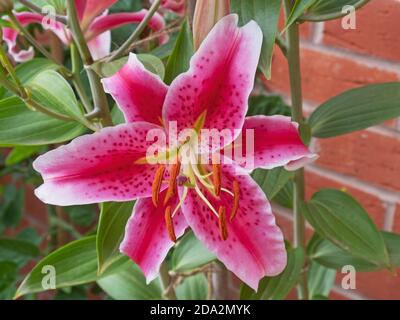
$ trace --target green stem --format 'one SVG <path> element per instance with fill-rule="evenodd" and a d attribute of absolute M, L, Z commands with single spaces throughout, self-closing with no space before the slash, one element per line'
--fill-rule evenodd
<path fill-rule="evenodd" d="M 71 80 L 84 107 L 87 113 L 93 112 L 92 111 L 92 106 L 88 96 L 87 95 L 85 91 L 81 80 L 80 73 L 80 60 L 79 53 L 75 44 L 73 43 L 72 43 L 70 48 L 72 65 L 72 75 Z"/>
<path fill-rule="evenodd" d="M 121 47 L 112 54 L 107 60 L 107 62 L 110 62 L 124 55 L 129 49 L 132 43 L 134 43 L 136 40 L 142 33 L 145 29 L 151 19 L 156 12 L 159 7 L 161 3 L 161 0 L 158 0 L 154 1 L 145 17 L 140 23 L 135 30 L 127 40 L 123 43 Z"/>
<path fill-rule="evenodd" d="M 94 108 L 93 113 L 98 111 L 101 116 L 101 122 L 103 126 L 112 126 L 112 121 L 107 100 L 107 97 L 104 91 L 101 83 L 100 78 L 89 66 L 93 63 L 93 59 L 90 52 L 80 26 L 79 21 L 77 14 L 74 0 L 67 0 L 67 11 L 69 22 L 69 26 L 73 36 L 76 45 L 79 52 L 85 68 L 88 78 L 93 98 Z"/>
<path fill-rule="evenodd" d="M 165 297 L 169 300 L 177 300 L 176 294 L 174 289 L 175 288 L 171 287 L 171 282 L 172 278 L 169 274 L 168 266 L 166 262 L 164 261 L 160 269 L 160 277 L 165 293 Z"/>
<path fill-rule="evenodd" d="M 292 119 L 301 125 L 303 121 L 303 113 L 302 90 L 301 80 L 300 57 L 299 32 L 299 28 L 297 23 L 293 23 L 287 30 L 287 39 L 288 43 L 287 48 L 287 58 L 289 67 L 289 71 L 292 105 Z M 306 243 L 305 238 L 305 219 L 300 210 L 301 204 L 305 198 L 305 189 L 304 170 L 300 169 L 295 172 L 294 184 L 293 205 L 294 223 L 293 227 L 294 235 L 294 246 L 304 248 Z M 299 280 L 298 293 L 300 299 L 308 299 L 307 274 L 303 272 Z M 293 1 L 289 0 L 285 0 L 285 8 L 286 18 L 289 15 L 293 6 Z"/>

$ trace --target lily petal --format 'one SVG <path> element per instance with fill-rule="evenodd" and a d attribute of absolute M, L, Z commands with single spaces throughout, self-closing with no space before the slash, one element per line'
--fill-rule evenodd
<path fill-rule="evenodd" d="M 108 78 L 102 80 L 106 92 L 111 94 L 124 114 L 126 122 L 145 121 L 160 125 L 162 108 L 168 88 L 158 76 L 146 70 L 135 54 L 131 53 L 127 63 L 114 75 Z"/>
<path fill-rule="evenodd" d="M 145 9 L 139 10 L 141 11 L 130 13 L 118 13 L 97 17 L 89 27 L 86 37 L 90 39 L 107 30 L 111 30 L 128 24 L 136 23 L 140 23 L 144 19 L 148 12 L 149 11 Z M 151 29 L 156 32 L 162 30 L 165 26 L 165 22 L 163 17 L 159 14 L 155 13 L 148 24 Z M 169 36 L 165 35 L 159 38 L 160 45 L 168 41 L 168 37 Z"/>
<path fill-rule="evenodd" d="M 138 159 L 146 156 L 146 150 L 154 143 L 145 139 L 149 130 L 161 128 L 152 124 L 141 122 L 133 124 L 123 124 L 115 127 L 105 128 L 96 133 L 82 136 L 75 139 L 70 143 L 48 152 L 35 160 L 33 164 L 34 169 L 42 175 L 44 182 L 35 192 L 36 196 L 46 203 L 57 205 L 71 205 L 95 203 L 109 201 L 127 201 L 142 197 L 147 197 L 151 195 L 151 188 L 157 166 L 134 163 Z"/>
<path fill-rule="evenodd" d="M 106 31 L 89 41 L 88 44 L 89 49 L 94 60 L 97 60 L 102 58 L 106 56 L 110 53 L 111 47 L 111 33 L 110 31 Z"/>
<path fill-rule="evenodd" d="M 78 0 L 76 2 L 77 12 L 81 19 L 81 26 L 84 31 L 96 17 L 101 14 L 110 7 L 118 1 L 116 0 Z"/>
<path fill-rule="evenodd" d="M 227 215 L 226 224 L 228 235 L 226 241 L 222 240 L 220 236 L 218 219 L 204 203 L 194 190 L 190 189 L 188 196 L 183 204 L 182 209 L 186 220 L 198 239 L 202 241 L 208 249 L 216 255 L 218 259 L 224 263 L 226 267 L 247 284 L 257 291 L 259 280 L 265 276 L 274 276 L 282 272 L 286 265 L 286 254 L 283 235 L 280 229 L 276 226 L 270 205 L 264 193 L 248 174 L 236 175 L 235 166 L 222 165 L 222 187 L 232 190 L 234 179 L 238 182 L 240 191 L 239 208 L 232 222 L 229 218 L 233 204 L 232 195 L 222 192 L 220 198 L 216 198 L 208 193 L 207 198 L 217 211 L 220 205 L 225 207 Z"/>
<path fill-rule="evenodd" d="M 188 128 L 193 128 L 200 117 L 206 115 L 203 128 L 208 129 L 216 129 L 220 131 L 227 128 L 230 132 L 231 140 L 225 139 L 223 146 L 231 143 L 238 134 L 237 130 L 242 128 L 248 105 L 248 98 L 254 84 L 254 80 L 262 43 L 262 31 L 253 20 L 240 29 L 237 25 L 238 17 L 235 13 L 223 18 L 217 23 L 203 42 L 199 49 L 192 57 L 189 71 L 178 76 L 172 83 L 168 92 L 163 110 L 164 119 L 167 125 L 169 121 L 177 121 L 178 131 Z"/>
<path fill-rule="evenodd" d="M 150 198 L 146 198 L 138 200 L 134 208 L 134 212 L 128 222 L 126 228 L 124 239 L 120 246 L 120 251 L 129 256 L 141 269 L 145 275 L 148 283 L 155 279 L 158 275 L 161 264 L 165 258 L 170 248 L 174 246 L 174 242 L 169 237 L 164 218 L 165 207 L 161 206 L 155 207 Z M 175 215 L 173 219 L 175 233 L 177 238 L 182 236 L 187 226 L 186 220 L 180 210 Z M 178 203 L 177 199 L 170 199 L 174 206 Z M 166 192 L 161 193 L 161 200 L 163 201 Z"/>
<path fill-rule="evenodd" d="M 270 116 L 257 115 L 257 116 L 246 117 L 241 136 L 235 141 L 228 154 L 232 156 L 236 163 L 243 167 L 247 170 L 251 171 L 257 168 L 270 169 L 281 166 L 285 166 L 289 170 L 295 170 L 315 160 L 318 156 L 312 153 L 302 141 L 298 131 L 298 124 L 292 121 L 290 117 L 278 115 Z M 249 146 L 248 142 L 254 142 L 253 146 Z M 253 136 L 246 141 L 250 133 Z"/>

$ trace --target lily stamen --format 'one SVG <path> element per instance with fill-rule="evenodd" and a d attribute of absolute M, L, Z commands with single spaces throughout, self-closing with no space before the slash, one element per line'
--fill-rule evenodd
<path fill-rule="evenodd" d="M 165 210 L 165 221 L 168 232 L 169 238 L 172 240 L 170 241 L 176 242 L 176 237 L 174 228 L 173 223 L 171 212 L 171 206 L 168 206 Z"/>
<path fill-rule="evenodd" d="M 219 209 L 218 213 L 219 217 L 219 227 L 221 239 L 225 241 L 227 239 L 228 235 L 228 233 L 226 221 L 226 210 L 224 206 L 220 206 Z"/>
<path fill-rule="evenodd" d="M 231 222 L 235 217 L 238 211 L 239 207 L 239 203 L 240 193 L 239 184 L 237 180 L 234 180 L 233 183 L 233 194 L 234 196 L 232 209 L 231 213 L 230 220 Z"/>
<path fill-rule="evenodd" d="M 221 169 L 221 165 L 219 164 L 214 164 L 213 162 L 212 167 L 212 174 L 214 186 L 214 191 L 216 196 L 219 196 L 221 191 L 221 178 L 222 174 Z"/>
<path fill-rule="evenodd" d="M 164 205 L 167 204 L 170 199 L 176 194 L 177 186 L 177 178 L 180 172 L 181 165 L 179 161 L 179 159 L 176 164 L 172 165 L 170 176 L 168 189 L 164 200 Z"/>
<path fill-rule="evenodd" d="M 165 170 L 165 168 L 164 166 L 160 166 L 157 170 L 155 174 L 152 186 L 152 201 L 155 207 L 156 206 L 157 208 L 158 205 L 159 195 L 163 178 Z"/>

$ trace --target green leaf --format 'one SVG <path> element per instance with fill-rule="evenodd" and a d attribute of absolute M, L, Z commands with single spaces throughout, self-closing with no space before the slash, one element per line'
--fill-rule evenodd
<path fill-rule="evenodd" d="M 256 169 L 252 174 L 253 179 L 257 182 L 269 199 L 272 200 L 278 193 L 294 176 L 294 172 L 288 171 L 282 167 L 278 167 L 270 170 Z"/>
<path fill-rule="evenodd" d="M 240 297 L 241 300 L 282 300 L 289 294 L 291 290 L 296 284 L 303 268 L 305 260 L 305 254 L 303 248 L 297 247 L 299 248 L 288 248 L 287 253 L 288 257 L 286 269 L 279 275 L 275 277 L 266 277 L 261 280 L 259 286 L 257 294 L 249 287 L 247 285 L 243 284 L 241 288 Z"/>
<path fill-rule="evenodd" d="M 354 266 L 357 271 L 376 271 L 384 268 L 381 264 L 368 261 L 340 248 L 328 240 L 324 239 L 318 235 L 314 235 L 308 246 L 307 251 L 310 258 L 320 264 L 333 269 L 341 270 L 343 266 L 350 265 Z M 387 248 L 389 256 L 391 269 L 393 269 L 400 266 L 400 235 L 387 232 L 381 232 Z"/>
<path fill-rule="evenodd" d="M 0 298 L 3 299 L 8 299 L 12 297 L 9 293 L 10 291 L 15 290 L 13 287 L 17 277 L 17 266 L 14 262 L 8 261 L 0 261 Z"/>
<path fill-rule="evenodd" d="M 336 136 L 367 128 L 369 127 L 400 116 L 400 82 L 374 84 L 347 91 L 327 101 L 317 108 L 311 115 L 309 119 L 313 137 L 323 138 L 327 138 Z"/>
<path fill-rule="evenodd" d="M 83 118 L 82 111 L 75 96 L 74 91 L 66 80 L 54 70 L 47 70 L 40 73 L 31 80 L 27 86 L 32 91 L 32 95 L 35 100 L 41 102 L 45 107 L 64 115 L 68 115 L 75 119 L 80 120 Z"/>
<path fill-rule="evenodd" d="M 371 262 L 384 266 L 389 266 L 389 259 L 387 250 L 383 239 L 377 228 L 371 219 L 359 203 L 347 193 L 338 190 L 328 189 L 323 189 L 314 194 L 310 201 L 302 206 L 302 211 L 308 221 L 319 235 L 331 241 L 342 249 Z"/>
<path fill-rule="evenodd" d="M 2 237 L 0 240 L 0 261 L 12 261 L 19 266 L 23 266 L 27 262 L 32 259 L 39 255 L 39 251 L 37 247 L 29 242 L 23 240 L 7 238 Z"/>
<path fill-rule="evenodd" d="M 208 285 L 207 280 L 204 274 L 202 273 L 186 278 L 185 279 L 182 284 L 181 284 L 175 289 L 178 300 L 206 300 L 208 293 Z"/>
<path fill-rule="evenodd" d="M 265 96 L 267 95 L 259 95 L 250 97 L 249 102 L 249 108 L 246 116 L 262 115 L 266 115 L 268 116 L 273 115 L 280 115 L 291 116 L 291 109 L 283 100 L 281 96 L 277 95 Z"/>
<path fill-rule="evenodd" d="M 308 291 L 310 299 L 320 299 L 319 297 L 323 296 L 325 297 L 329 296 L 329 294 L 334 284 L 336 277 L 336 270 L 328 268 L 313 261 L 310 265 L 308 273 Z"/>
<path fill-rule="evenodd" d="M 73 121 L 65 122 L 50 117 L 42 113 L 30 110 L 18 97 L 11 97 L 0 101 L 0 145 L 11 145 L 15 146 L 28 145 L 42 145 L 59 143 L 70 140 L 84 133 L 86 129 L 81 125 Z"/>
<path fill-rule="evenodd" d="M 50 266 L 54 267 L 56 279 L 56 287 L 59 288 L 72 286 L 95 281 L 97 278 L 97 261 L 95 245 L 96 245 L 96 236 L 89 237 L 80 239 L 72 242 L 62 247 L 51 253 L 39 262 L 26 277 L 18 288 L 15 298 L 30 293 L 40 292 L 45 290 L 42 285 L 42 281 L 46 273 L 42 273 L 43 266 Z"/>
<path fill-rule="evenodd" d="M 287 182 L 284 187 L 277 193 L 273 199 L 274 201 L 275 202 L 286 208 L 291 209 L 293 208 L 293 185 L 292 181 Z"/>
<path fill-rule="evenodd" d="M 34 154 L 38 152 L 44 148 L 41 146 L 17 146 L 8 154 L 5 163 L 8 166 L 16 164 L 30 157 Z"/>
<path fill-rule="evenodd" d="M 98 207 L 95 205 L 73 205 L 75 206 L 71 206 L 65 207 L 65 211 L 66 211 L 71 221 L 79 226 L 85 227 L 89 227 L 95 220 L 96 217 L 98 213 Z"/>
<path fill-rule="evenodd" d="M 114 125 L 122 124 L 126 122 L 125 121 L 124 115 L 117 105 L 116 105 L 112 108 L 111 113 L 111 115 L 113 122 Z"/>
<path fill-rule="evenodd" d="M 188 70 L 189 66 L 190 60 L 193 54 L 193 39 L 191 30 L 189 24 L 188 20 L 185 20 L 178 35 L 174 48 L 169 58 L 166 66 L 165 77 L 165 83 L 170 84 L 174 80 L 176 76 Z"/>
<path fill-rule="evenodd" d="M 313 21 L 325 21 L 342 17 L 348 14 L 348 12 L 342 12 L 343 7 L 347 5 L 353 6 L 356 9 L 360 8 L 366 4 L 367 4 L 369 0 L 317 0 L 307 11 L 306 13 L 301 16 L 300 20 Z"/>
<path fill-rule="evenodd" d="M 284 30 L 282 32 L 285 30 L 298 20 L 312 5 L 316 3 L 317 0 L 296 0 L 296 1 L 288 18 L 286 22 Z"/>
<path fill-rule="evenodd" d="M 1 222 L 4 226 L 9 227 L 15 228 L 19 225 L 23 212 L 25 196 L 25 192 L 23 188 L 16 189 L 16 187 L 12 185 L 6 185 L 4 194 L 5 198 L 2 206 L 0 206 L 0 218 Z"/>
<path fill-rule="evenodd" d="M 201 242 L 196 238 L 192 232 L 189 232 L 180 239 L 173 252 L 171 262 L 172 270 L 177 271 L 186 271 L 194 269 L 202 266 L 215 260 L 215 256 L 207 250 Z"/>
<path fill-rule="evenodd" d="M 91 67 L 99 76 L 104 77 L 109 77 L 113 75 L 121 69 L 128 61 L 128 57 L 124 57 L 111 62 L 102 62 L 102 61 L 94 63 Z M 157 75 L 162 79 L 164 78 L 165 74 L 165 69 L 164 65 L 161 60 L 157 57 L 153 55 L 149 54 L 136 54 L 137 57 L 147 70 Z"/>
<path fill-rule="evenodd" d="M 133 211 L 134 202 L 110 202 L 101 204 L 101 210 L 99 223 L 96 242 L 98 265 L 98 271 L 100 275 L 119 253 L 118 249 L 124 235 L 126 224 Z"/>
<path fill-rule="evenodd" d="M 259 65 L 259 67 L 267 79 L 271 79 L 271 64 L 276 35 L 278 30 L 278 23 L 282 0 L 271 0 L 267 1 L 263 0 L 248 0 L 244 1 L 240 0 L 231 0 L 231 11 L 239 14 L 240 22 L 242 26 L 252 20 L 256 21 L 260 27 L 263 33 L 263 42 Z"/>
<path fill-rule="evenodd" d="M 16 70 L 16 74 L 18 78 L 22 84 L 26 84 L 39 73 L 48 70 L 55 70 L 59 67 L 55 63 L 49 60 L 42 58 L 36 58 L 24 63 L 17 65 Z M 4 87 L 0 87 L 0 99 L 11 96 L 11 93 L 8 93 Z"/>
<path fill-rule="evenodd" d="M 102 278 L 97 281 L 98 285 L 111 297 L 116 300 L 145 300 L 162 299 L 162 288 L 161 283 L 158 278 L 146 286 L 146 281 L 144 276 L 139 267 L 129 260 L 125 262 L 122 266 L 118 268 L 118 272 Z"/>

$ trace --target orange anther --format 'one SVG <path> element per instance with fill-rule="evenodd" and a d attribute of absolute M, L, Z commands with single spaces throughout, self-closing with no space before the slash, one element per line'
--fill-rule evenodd
<path fill-rule="evenodd" d="M 156 171 L 153 182 L 152 187 L 152 199 L 154 206 L 158 207 L 158 203 L 159 195 L 164 174 L 165 168 L 164 166 L 160 166 Z"/>
<path fill-rule="evenodd" d="M 172 165 L 171 171 L 170 174 L 169 184 L 164 201 L 164 205 L 166 205 L 171 198 L 176 194 L 177 184 L 177 178 L 180 172 L 181 165 L 179 161 L 176 164 Z"/>
<path fill-rule="evenodd" d="M 219 228 L 221 239 L 225 241 L 227 239 L 228 235 L 228 233 L 226 221 L 226 210 L 224 206 L 220 206 L 219 209 L 218 213 L 219 219 Z"/>
<path fill-rule="evenodd" d="M 169 238 L 174 242 L 176 242 L 176 237 L 174 229 L 172 217 L 171 212 L 171 206 L 168 206 L 165 210 L 165 221 L 168 232 Z"/>
<path fill-rule="evenodd" d="M 239 207 L 239 203 L 240 193 L 239 184 L 236 179 L 233 182 L 233 204 L 230 219 L 231 222 L 235 217 L 238 211 Z"/>
<path fill-rule="evenodd" d="M 213 164 L 212 167 L 212 174 L 214 187 L 214 191 L 217 197 L 218 195 L 219 197 L 221 190 L 221 175 L 222 177 L 221 169 L 221 165 L 219 164 Z"/>

